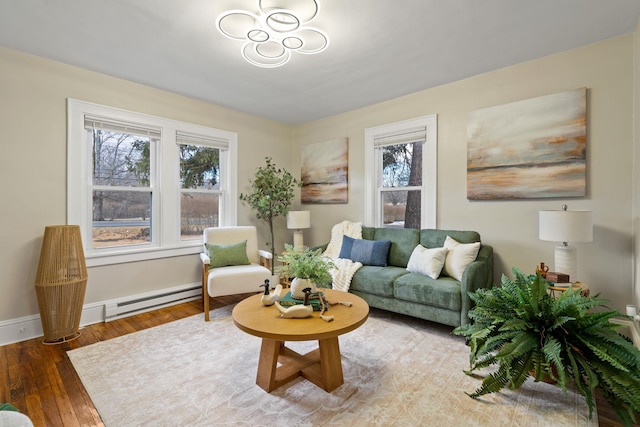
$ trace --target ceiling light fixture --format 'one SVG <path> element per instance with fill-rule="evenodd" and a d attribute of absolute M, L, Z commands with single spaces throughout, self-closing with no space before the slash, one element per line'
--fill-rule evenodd
<path fill-rule="evenodd" d="M 245 41 L 241 49 L 242 56 L 250 63 L 259 67 L 272 68 L 282 66 L 288 62 L 293 51 L 304 54 L 315 54 L 323 51 L 328 47 L 329 41 L 327 34 L 317 28 L 306 26 L 318 15 L 319 7 L 317 0 L 257 0 L 258 11 L 230 10 L 223 13 L 216 19 L 216 26 L 221 33 L 230 39 Z"/>

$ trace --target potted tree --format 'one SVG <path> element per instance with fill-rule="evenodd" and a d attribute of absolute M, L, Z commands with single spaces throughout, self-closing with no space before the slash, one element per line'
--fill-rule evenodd
<path fill-rule="evenodd" d="M 241 201 L 248 203 L 250 207 L 256 210 L 256 217 L 264 222 L 268 225 L 271 239 L 267 244 L 270 248 L 272 256 L 272 260 L 275 259 L 275 250 L 274 219 L 280 216 L 286 216 L 293 197 L 295 188 L 299 187 L 303 184 L 293 177 L 289 172 L 284 169 L 276 167 L 271 158 L 265 157 L 266 165 L 258 168 L 255 174 L 253 181 L 250 180 L 252 193 L 248 194 L 241 193 L 239 197 Z M 274 264 L 272 261 L 271 266 L 271 273 L 274 274 Z"/>
<path fill-rule="evenodd" d="M 282 262 L 282 267 L 278 270 L 282 277 L 294 278 L 291 284 L 291 294 L 293 298 L 300 299 L 304 299 L 304 294 L 303 289 L 310 288 L 312 292 L 316 292 L 318 287 L 329 287 L 332 282 L 330 270 L 336 266 L 330 259 L 321 255 L 322 249 L 315 250 L 304 247 L 295 248 L 291 245 L 285 243 L 285 251 L 277 259 Z"/>
<path fill-rule="evenodd" d="M 578 290 L 568 290 L 556 298 L 547 292 L 548 284 L 541 276 L 525 276 L 520 270 L 513 268 L 514 281 L 503 275 L 500 287 L 478 290 L 470 295 L 476 306 L 468 313 L 472 323 L 454 329 L 453 333 L 466 337 L 470 345 L 470 369 L 465 373 L 470 374 L 479 369 L 497 364 L 497 370 L 485 377 L 479 388 L 469 395 L 474 398 L 506 388 L 514 389 L 519 388 L 530 375 L 535 381 L 546 380 L 566 390 L 567 385 L 573 385 L 577 391 L 585 397 L 591 418 L 595 402 L 594 392 L 597 388 L 609 403 L 619 419 L 629 427 L 635 420 L 635 414 L 640 412 L 640 351 L 633 346 L 630 340 L 616 331 L 617 326 L 608 320 L 621 315 L 618 311 L 606 310 L 602 298 L 582 296 Z"/>

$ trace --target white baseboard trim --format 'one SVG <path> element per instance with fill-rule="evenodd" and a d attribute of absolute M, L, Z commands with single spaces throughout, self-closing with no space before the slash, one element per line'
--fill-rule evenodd
<path fill-rule="evenodd" d="M 202 285 L 196 282 L 188 284 L 125 297 L 111 300 L 87 304 L 83 306 L 80 324 L 80 328 L 93 324 L 106 321 L 106 306 L 112 307 L 125 301 L 138 300 L 150 300 L 157 296 L 160 303 L 144 307 L 137 307 L 136 312 L 127 312 L 111 318 L 109 320 L 125 317 L 201 298 L 201 292 L 192 292 L 188 298 L 184 297 L 186 291 Z M 39 314 L 18 318 L 0 321 L 0 346 L 28 340 L 44 336 Z M 177 299 L 168 298 L 166 294 L 175 294 Z"/>

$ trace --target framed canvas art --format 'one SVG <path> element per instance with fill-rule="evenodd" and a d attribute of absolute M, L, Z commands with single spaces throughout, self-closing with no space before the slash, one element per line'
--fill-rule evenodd
<path fill-rule="evenodd" d="M 336 204 L 348 202 L 348 138 L 341 138 L 319 143 L 310 144 L 302 148 L 301 155 L 301 177 L 303 184 L 301 190 L 301 202 L 305 204 Z"/>
<path fill-rule="evenodd" d="M 478 110 L 470 114 L 467 132 L 468 139 L 467 162 L 467 199 L 474 200 L 581 197 L 586 195 L 586 88 L 572 90 Z"/>

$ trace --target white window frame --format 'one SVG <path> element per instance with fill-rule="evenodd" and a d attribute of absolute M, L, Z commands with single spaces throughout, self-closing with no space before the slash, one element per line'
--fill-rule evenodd
<path fill-rule="evenodd" d="M 237 224 L 237 133 L 105 106 L 69 98 L 67 104 L 67 224 L 79 224 L 83 239 L 86 262 L 89 267 L 194 254 L 201 251 L 202 242 L 198 240 L 182 240 L 180 233 L 180 186 L 179 182 L 180 166 L 177 133 L 200 135 L 204 138 L 228 143 L 228 148 L 220 153 L 221 210 L 219 224 L 232 226 Z M 159 129 L 161 134 L 156 155 L 151 161 L 151 167 L 155 168 L 154 193 L 152 210 L 155 214 L 151 242 L 147 245 L 140 245 L 99 248 L 92 247 L 92 197 L 89 190 L 91 182 L 91 149 L 86 139 L 85 116 L 120 122 L 138 124 L 145 127 Z"/>
<path fill-rule="evenodd" d="M 423 150 L 421 200 L 421 228 L 436 228 L 437 198 L 437 114 L 426 116 L 365 129 L 365 171 L 364 194 L 364 225 L 378 227 L 383 227 L 383 217 L 382 202 L 379 189 L 382 182 L 382 161 L 381 150 L 375 148 L 375 139 L 390 135 L 405 133 L 420 128 L 426 129 L 426 138 Z"/>
<path fill-rule="evenodd" d="M 233 168 L 230 167 L 228 156 L 224 153 L 229 149 L 229 144 L 227 140 L 213 139 L 209 136 L 191 134 L 181 130 L 176 133 L 176 146 L 178 147 L 182 144 L 199 146 L 212 148 L 220 150 L 219 161 L 219 166 L 220 188 L 207 190 L 197 189 L 187 189 L 178 187 L 178 204 L 180 207 L 180 201 L 183 194 L 187 193 L 216 194 L 219 196 L 219 205 L 221 208 L 219 212 L 218 225 L 236 225 L 236 204 L 233 202 L 233 218 L 229 217 L 229 209 L 225 209 L 226 206 L 236 200 L 235 194 L 232 200 L 223 180 L 228 179 L 231 170 L 237 170 L 235 162 Z M 181 212 L 179 212 L 178 221 L 181 221 Z M 180 177 L 178 173 L 177 177 L 178 181 Z"/>

